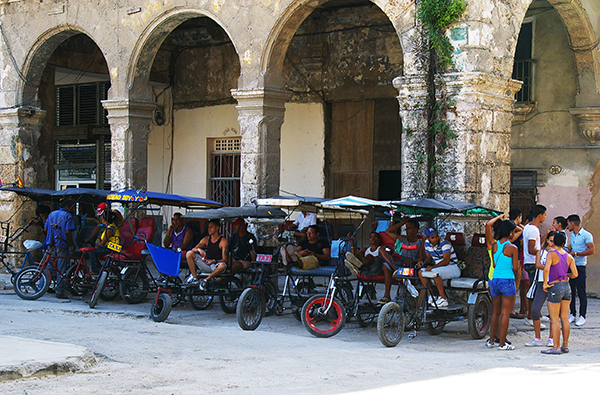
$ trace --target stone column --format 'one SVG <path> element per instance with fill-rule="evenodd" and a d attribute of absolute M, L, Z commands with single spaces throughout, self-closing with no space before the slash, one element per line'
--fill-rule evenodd
<path fill-rule="evenodd" d="M 0 111 L 0 179 L 3 185 L 13 184 L 20 176 L 25 186 L 38 187 L 38 171 L 45 174 L 40 168 L 49 164 L 40 162 L 37 145 L 41 133 L 42 121 L 46 112 L 38 108 L 22 108 L 7 109 Z M 19 199 L 13 193 L 0 193 L 0 219 L 5 220 L 10 217 L 21 204 Z M 22 225 L 33 214 L 26 209 L 19 212 L 12 222 L 13 227 Z M 34 210 L 36 206 L 32 205 L 30 209 Z"/>
<path fill-rule="evenodd" d="M 237 108 L 239 112 L 238 119 L 240 125 L 241 143 L 241 201 L 242 205 L 251 203 L 254 198 L 275 196 L 279 194 L 280 182 L 280 169 L 281 153 L 280 149 L 281 127 L 284 121 L 285 103 L 291 96 L 291 92 L 270 88 L 258 88 L 246 90 L 232 90 L 232 94 L 238 103 Z"/>
<path fill-rule="evenodd" d="M 111 188 L 117 190 L 129 188 L 146 190 L 147 186 L 148 150 L 148 135 L 156 103 L 147 101 L 127 100 L 106 100 L 101 102 L 108 113 L 108 119 L 111 131 Z"/>
<path fill-rule="evenodd" d="M 443 155 L 438 156 L 437 161 L 438 167 L 435 188 L 439 197 L 473 202 L 488 207 L 505 211 L 509 210 L 510 190 L 510 144 L 515 92 L 520 88 L 521 82 L 491 74 L 477 72 L 445 73 L 442 84 L 446 89 L 441 89 L 454 104 L 447 116 L 451 128 L 458 135 L 456 139 L 452 140 Z M 400 93 L 399 98 L 404 129 L 403 138 L 403 150 L 409 150 L 403 154 L 403 182 L 415 182 L 415 187 L 403 186 L 403 198 L 419 197 L 423 195 L 420 189 L 427 174 L 418 160 L 420 155 L 425 155 L 426 123 L 422 110 L 426 99 L 425 87 L 418 76 L 398 77 L 394 82 Z"/>

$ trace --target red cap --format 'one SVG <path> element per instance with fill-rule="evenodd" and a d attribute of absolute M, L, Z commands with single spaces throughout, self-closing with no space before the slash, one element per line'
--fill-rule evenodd
<path fill-rule="evenodd" d="M 105 211 L 107 208 L 107 207 L 106 203 L 100 203 L 97 208 L 97 215 L 102 215 Z"/>
<path fill-rule="evenodd" d="M 233 222 L 232 223 L 233 226 L 236 226 L 246 222 L 244 220 L 243 218 L 239 218 L 237 219 Z"/>

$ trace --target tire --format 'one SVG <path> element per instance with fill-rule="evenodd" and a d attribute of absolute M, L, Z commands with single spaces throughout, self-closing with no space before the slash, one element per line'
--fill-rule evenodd
<path fill-rule="evenodd" d="M 161 322 L 165 321 L 168 317 L 171 311 L 172 307 L 172 300 L 170 296 L 166 293 L 161 293 L 156 301 L 152 305 L 150 311 L 150 315 L 152 319 L 156 322 Z"/>
<path fill-rule="evenodd" d="M 241 329 L 246 330 L 255 330 L 260 324 L 265 314 L 265 301 L 260 291 L 255 288 L 247 288 L 242 293 L 237 304 L 236 313 L 236 318 Z"/>
<path fill-rule="evenodd" d="M 111 301 L 117 299 L 120 295 L 119 289 L 120 279 L 120 274 L 118 270 L 111 268 L 104 288 L 101 294 L 100 293 L 100 298 L 105 301 Z"/>
<path fill-rule="evenodd" d="M 192 294 L 187 296 L 187 298 L 190 303 L 195 310 L 204 310 L 208 309 L 211 305 L 214 298 L 213 295 L 197 294 Z"/>
<path fill-rule="evenodd" d="M 427 323 L 427 332 L 431 335 L 437 335 L 441 334 L 447 322 L 443 321 L 434 321 L 436 322 L 431 322 Z"/>
<path fill-rule="evenodd" d="M 90 289 L 91 289 L 93 285 L 90 278 L 85 276 L 84 270 L 77 270 L 79 265 L 72 265 L 67 271 L 66 276 L 67 280 L 66 285 L 66 289 L 74 295 L 79 296 L 85 296 Z"/>
<path fill-rule="evenodd" d="M 276 286 L 273 282 L 269 280 L 265 284 L 263 292 L 265 293 L 263 294 L 265 301 L 265 316 L 269 316 L 276 313 L 278 291 Z"/>
<path fill-rule="evenodd" d="M 88 303 L 90 308 L 94 308 L 99 300 L 100 296 L 104 289 L 108 276 L 108 272 L 106 271 L 102 271 L 99 276 L 95 285 L 94 290 L 90 299 L 89 303 Z"/>
<path fill-rule="evenodd" d="M 379 313 L 377 321 L 377 334 L 382 344 L 387 347 L 395 347 L 401 340 L 403 336 L 405 326 L 404 315 L 400 306 L 394 302 L 389 302 L 383 306 Z"/>
<path fill-rule="evenodd" d="M 332 299 L 324 295 L 315 295 L 306 301 L 301 311 L 301 316 L 302 322 L 307 331 L 316 337 L 325 338 L 331 337 L 339 333 L 345 324 L 346 314 L 344 305 L 336 298 Z M 331 302 L 331 305 L 326 315 L 319 311 L 321 307 L 326 306 Z"/>
<path fill-rule="evenodd" d="M 338 287 L 338 291 L 337 296 L 344 305 L 347 311 L 350 309 L 353 303 L 354 299 L 354 291 L 351 285 L 347 282 L 342 282 Z"/>
<path fill-rule="evenodd" d="M 15 293 L 21 298 L 25 300 L 36 300 L 46 293 L 50 284 L 50 278 L 46 272 L 42 272 L 37 268 L 25 268 L 18 273 L 15 279 L 13 286 Z"/>
<path fill-rule="evenodd" d="M 126 271 L 125 275 L 121 279 L 119 283 L 119 293 L 124 301 L 130 304 L 137 304 L 143 302 L 146 298 L 149 292 L 149 282 L 145 270 L 137 270 L 131 269 Z"/>
<path fill-rule="evenodd" d="M 365 307 L 363 307 L 359 306 L 357 313 L 357 320 L 360 327 L 365 328 L 369 326 L 375 319 L 377 316 L 376 312 L 370 311 L 366 311 Z"/>
<path fill-rule="evenodd" d="M 228 293 L 220 296 L 220 303 L 222 311 L 228 314 L 232 314 L 236 313 L 237 304 L 243 289 L 240 279 L 236 277 L 231 277 L 228 286 Z"/>
<path fill-rule="evenodd" d="M 490 330 L 491 314 L 491 302 L 489 298 L 486 294 L 478 294 L 475 303 L 468 306 L 468 328 L 469 332 L 474 339 L 481 339 L 487 336 Z"/>

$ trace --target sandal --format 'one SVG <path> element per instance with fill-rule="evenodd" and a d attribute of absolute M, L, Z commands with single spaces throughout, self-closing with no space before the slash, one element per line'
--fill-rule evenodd
<path fill-rule="evenodd" d="M 569 353 L 569 348 L 567 347 L 561 347 L 561 353 Z"/>
<path fill-rule="evenodd" d="M 387 297 L 385 297 L 385 296 L 381 298 L 378 302 L 378 304 L 383 304 L 383 305 L 388 303 L 391 302 L 391 299 Z"/>
<path fill-rule="evenodd" d="M 559 355 L 561 354 L 561 350 L 549 349 L 545 350 L 542 350 L 541 352 L 542 354 L 551 355 Z"/>

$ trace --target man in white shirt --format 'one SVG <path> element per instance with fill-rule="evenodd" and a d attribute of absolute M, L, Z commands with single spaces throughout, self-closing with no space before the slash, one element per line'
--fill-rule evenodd
<path fill-rule="evenodd" d="M 292 225 L 295 229 L 294 236 L 302 240 L 306 238 L 306 233 L 309 226 L 317 224 L 316 214 L 307 212 L 308 211 L 302 211 L 295 220 Z"/>
<path fill-rule="evenodd" d="M 541 241 L 539 228 L 540 224 L 544 222 L 546 218 L 546 207 L 542 205 L 537 205 L 530 211 L 534 219 L 523 228 L 523 245 L 524 267 L 528 274 L 530 281 L 531 282 L 535 281 L 536 265 L 535 267 L 536 255 L 541 249 Z M 532 321 L 530 305 L 531 300 L 524 299 L 520 303 L 528 303 L 528 315 L 525 321 L 527 325 L 536 327 L 541 325 L 541 321 Z"/>

